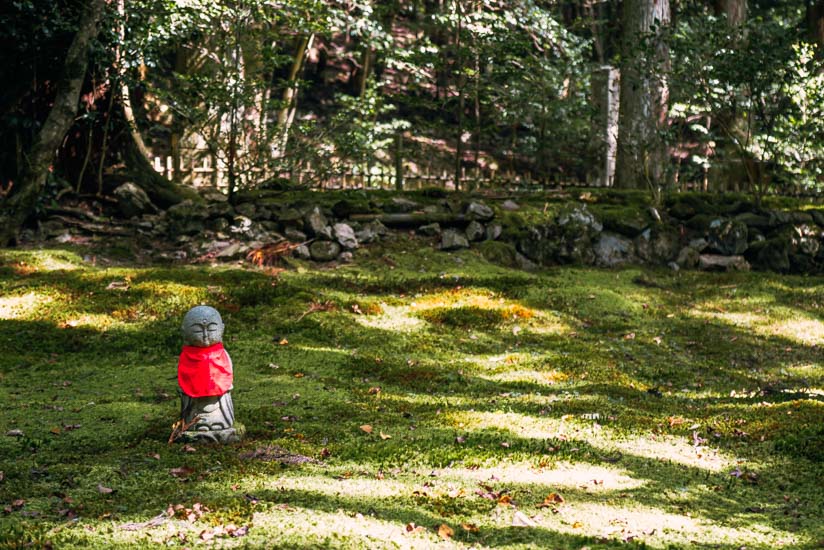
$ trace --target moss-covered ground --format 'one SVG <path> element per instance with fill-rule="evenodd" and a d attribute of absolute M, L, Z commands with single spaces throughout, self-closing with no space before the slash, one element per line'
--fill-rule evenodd
<path fill-rule="evenodd" d="M 293 548 L 428 548 L 432 547 L 601 548 L 618 546 L 739 548 L 820 547 L 824 542 L 824 286 L 821 279 L 754 273 L 716 274 L 630 269 L 618 271 L 566 268 L 530 274 L 489 265 L 477 252 L 440 253 L 424 240 L 405 237 L 357 251 L 355 264 L 326 269 L 307 265 L 277 274 L 237 267 L 102 267 L 68 250 L 0 251 L 0 548 L 24 546 L 64 548 L 190 546 Z M 201 302 L 217 306 L 226 321 L 225 344 L 235 363 L 235 412 L 248 431 L 242 444 L 221 446 L 166 444 L 178 408 L 175 371 L 180 347 L 179 324 L 186 309 Z"/>

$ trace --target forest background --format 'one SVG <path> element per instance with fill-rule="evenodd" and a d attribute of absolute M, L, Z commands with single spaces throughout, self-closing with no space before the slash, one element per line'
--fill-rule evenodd
<path fill-rule="evenodd" d="M 369 2 L 236 0 L 42 1 L 10 1 L 0 14 L 4 31 L 0 117 L 0 183 L 3 187 L 4 243 L 13 242 L 16 230 L 39 209 L 66 196 L 103 196 L 125 181 L 136 181 L 161 208 L 180 201 L 187 191 L 175 184 L 218 185 L 231 197 L 238 189 L 299 183 L 319 186 L 343 174 L 388 174 L 399 189 L 410 177 L 463 189 L 499 181 L 612 186 L 650 190 L 654 201 L 672 189 L 752 191 L 757 203 L 769 191 L 817 191 L 824 183 L 824 2 L 773 0 L 570 2 L 459 0 Z"/>

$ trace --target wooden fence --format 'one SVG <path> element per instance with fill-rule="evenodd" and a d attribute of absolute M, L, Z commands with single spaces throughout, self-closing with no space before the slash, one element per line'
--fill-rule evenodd
<path fill-rule="evenodd" d="M 320 190 L 339 190 L 346 189 L 369 190 L 416 190 L 433 187 L 448 190 L 494 190 L 514 192 L 536 192 L 569 188 L 603 188 L 599 181 L 582 181 L 562 178 L 559 174 L 552 178 L 535 178 L 531 173 L 522 174 L 506 171 L 468 172 L 463 170 L 457 186 L 455 174 L 446 171 L 436 172 L 425 169 L 421 173 L 405 169 L 401 175 L 400 188 L 397 171 L 385 165 L 375 165 L 370 168 L 347 166 L 340 170 L 322 171 L 307 167 L 265 175 L 260 169 L 252 170 L 259 173 L 258 180 L 276 176 L 298 185 Z M 198 163 L 192 162 L 188 168 L 182 167 L 182 181 L 197 187 L 214 187 L 225 190 L 228 184 L 226 166 L 219 162 L 213 167 L 210 157 L 203 157 Z M 811 190 L 799 186 L 793 189 L 773 189 L 769 194 L 824 199 L 824 190 Z M 155 156 L 153 163 L 155 170 L 171 180 L 174 176 L 172 158 Z M 675 190 L 679 192 L 704 190 L 702 182 L 678 182 Z"/>

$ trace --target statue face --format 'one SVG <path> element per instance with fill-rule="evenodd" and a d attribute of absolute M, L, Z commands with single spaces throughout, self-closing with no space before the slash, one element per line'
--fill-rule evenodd
<path fill-rule="evenodd" d="M 185 315 L 182 326 L 183 341 L 187 345 L 199 347 L 207 347 L 222 342 L 222 338 L 224 330 L 224 325 L 219 313 L 214 308 L 207 306 L 198 306 L 193 308 Z"/>

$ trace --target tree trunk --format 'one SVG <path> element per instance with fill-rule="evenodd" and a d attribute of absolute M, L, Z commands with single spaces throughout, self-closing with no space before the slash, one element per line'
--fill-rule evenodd
<path fill-rule="evenodd" d="M 4 205 L 4 213 L 0 230 L 0 246 L 6 246 L 16 238 L 17 231 L 26 219 L 30 216 L 43 189 L 55 153 L 73 122 L 77 111 L 78 102 L 88 63 L 87 53 L 89 44 L 97 34 L 97 27 L 105 6 L 105 0 L 88 0 L 80 20 L 78 30 L 66 54 L 62 76 L 58 82 L 53 106 L 34 142 L 28 156 L 28 161 L 17 187 Z"/>
<path fill-rule="evenodd" d="M 623 188 L 649 188 L 656 190 L 664 184 L 667 158 L 665 142 L 661 135 L 667 119 L 668 90 L 666 80 L 668 65 L 668 47 L 663 41 L 661 27 L 670 24 L 670 0 L 627 0 L 624 5 L 622 40 L 624 52 L 620 84 L 620 106 L 616 176 L 616 186 Z"/>
<path fill-rule="evenodd" d="M 725 15 L 730 26 L 737 27 L 741 25 L 746 21 L 748 10 L 748 0 L 718 0 L 716 4 L 716 13 Z"/>
<path fill-rule="evenodd" d="M 824 0 L 808 0 L 806 8 L 806 17 L 809 37 L 811 41 L 818 46 L 818 55 L 820 59 L 824 57 Z"/>
<path fill-rule="evenodd" d="M 282 108 L 278 111 L 277 124 L 278 138 L 274 157 L 282 157 L 285 153 L 289 131 L 295 116 L 297 105 L 297 96 L 300 72 L 304 65 L 304 61 L 307 53 L 312 47 L 316 35 L 312 34 L 301 38 L 297 48 L 288 80 L 282 96 Z"/>

